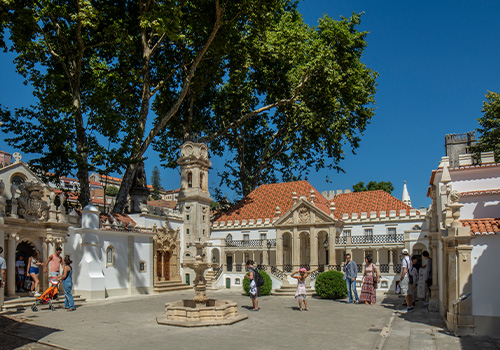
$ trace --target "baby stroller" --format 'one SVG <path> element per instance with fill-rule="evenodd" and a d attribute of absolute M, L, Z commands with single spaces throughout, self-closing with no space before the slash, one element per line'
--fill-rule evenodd
<path fill-rule="evenodd" d="M 40 304 L 49 304 L 50 310 L 55 311 L 55 307 L 52 304 L 53 300 L 56 300 L 58 296 L 58 289 L 57 287 L 59 283 L 59 280 L 55 277 L 51 277 L 49 280 L 49 287 L 45 290 L 43 294 L 37 298 L 31 307 L 31 308 L 33 312 L 37 312 L 38 310 L 37 305 Z"/>

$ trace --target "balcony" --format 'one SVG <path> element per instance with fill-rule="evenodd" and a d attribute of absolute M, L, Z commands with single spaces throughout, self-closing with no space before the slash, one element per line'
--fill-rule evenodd
<path fill-rule="evenodd" d="M 336 237 L 336 245 L 361 245 L 368 244 L 366 245 L 381 244 L 386 244 L 391 243 L 396 244 L 400 244 L 404 243 L 404 234 L 387 234 L 383 235 L 365 235 L 346 237 L 344 236 Z M 348 242 L 350 237 L 350 243 Z"/>
<path fill-rule="evenodd" d="M 257 239 L 255 240 L 226 240 L 225 242 L 225 246 L 229 248 L 269 248 L 264 244 L 265 240 L 261 239 Z M 276 239 L 268 239 L 266 243 L 270 244 L 270 249 L 275 248 L 276 246 Z"/>

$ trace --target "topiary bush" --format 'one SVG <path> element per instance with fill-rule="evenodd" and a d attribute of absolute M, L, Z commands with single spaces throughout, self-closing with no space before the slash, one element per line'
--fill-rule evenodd
<path fill-rule="evenodd" d="M 272 287 L 272 280 L 268 274 L 265 271 L 259 270 L 259 272 L 262 276 L 264 280 L 264 284 L 261 288 L 261 296 L 268 295 L 272 294 L 271 293 Z M 250 295 L 249 291 L 250 287 L 250 280 L 244 277 L 243 282 L 243 288 L 246 295 Z M 249 276 L 249 273 L 245 274 Z"/>
<path fill-rule="evenodd" d="M 341 299 L 347 297 L 347 288 L 346 283 L 342 276 L 344 276 L 342 272 L 330 270 L 322 273 L 317 276 L 315 284 L 315 290 L 317 295 L 322 298 L 327 299 Z"/>

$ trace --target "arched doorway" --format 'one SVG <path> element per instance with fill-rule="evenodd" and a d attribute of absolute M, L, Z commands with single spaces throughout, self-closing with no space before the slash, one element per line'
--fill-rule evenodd
<path fill-rule="evenodd" d="M 158 281 L 166 281 L 170 280 L 170 259 L 171 255 L 169 251 L 158 250 L 156 254 L 157 254 L 156 259 L 157 257 L 157 275 Z"/>
<path fill-rule="evenodd" d="M 292 237 L 291 233 L 288 232 L 283 234 L 282 238 L 283 242 L 283 270 L 286 272 L 291 272 L 293 267 L 292 266 Z"/>
<path fill-rule="evenodd" d="M 211 262 L 216 264 L 219 265 L 220 265 L 220 254 L 218 249 L 217 248 L 213 248 L 211 252 L 211 257 L 212 261 Z"/>

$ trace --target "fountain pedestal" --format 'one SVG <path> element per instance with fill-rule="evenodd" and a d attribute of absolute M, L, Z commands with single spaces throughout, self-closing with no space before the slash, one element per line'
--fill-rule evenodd
<path fill-rule="evenodd" d="M 237 303 L 227 300 L 218 300 L 206 298 L 206 281 L 204 277 L 204 272 L 210 267 L 218 266 L 216 264 L 212 264 L 204 261 L 203 249 L 212 244 L 208 242 L 197 242 L 189 244 L 196 247 L 197 253 L 193 260 L 182 263 L 182 267 L 187 267 L 193 269 L 196 274 L 194 284 L 195 298 L 188 300 L 183 300 L 165 304 L 165 315 L 157 318 L 158 324 L 187 327 L 213 326 L 222 325 L 229 325 L 248 318 L 248 315 L 238 315 Z"/>

